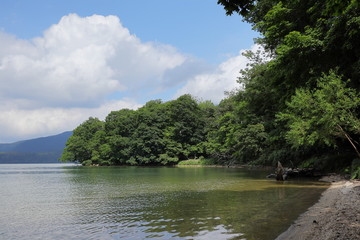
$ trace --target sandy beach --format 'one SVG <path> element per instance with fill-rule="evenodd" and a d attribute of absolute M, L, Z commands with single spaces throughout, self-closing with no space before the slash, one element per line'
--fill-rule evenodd
<path fill-rule="evenodd" d="M 275 239 L 278 240 L 346 240 L 360 240 L 360 181 L 348 181 L 339 179 L 334 176 L 332 177 L 326 177 L 322 180 L 332 182 L 331 186 L 324 192 L 318 202 L 310 208 L 303 214 L 284 232 Z"/>

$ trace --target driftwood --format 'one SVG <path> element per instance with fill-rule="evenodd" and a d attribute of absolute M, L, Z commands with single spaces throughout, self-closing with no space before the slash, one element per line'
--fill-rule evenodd
<path fill-rule="evenodd" d="M 279 162 L 281 161 L 278 161 L 276 170 L 275 172 L 276 176 L 276 180 L 278 181 L 282 181 L 286 180 L 287 176 L 286 177 L 285 171 L 281 163 Z"/>
<path fill-rule="evenodd" d="M 274 178 L 279 181 L 283 181 L 288 179 L 289 178 L 294 178 L 303 177 L 305 178 L 318 177 L 322 176 L 321 172 L 317 171 L 312 168 L 284 168 L 280 162 L 278 160 L 277 167 L 274 173 L 268 175 L 267 178 Z"/>

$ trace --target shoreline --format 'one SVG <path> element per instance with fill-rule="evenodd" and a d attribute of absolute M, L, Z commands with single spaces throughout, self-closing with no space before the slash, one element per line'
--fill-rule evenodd
<path fill-rule="evenodd" d="M 331 186 L 323 192 L 318 202 L 309 208 L 306 212 L 299 216 L 297 220 L 284 232 L 278 236 L 275 240 L 286 240 L 290 239 L 295 240 L 336 240 L 351 240 L 360 239 L 360 181 L 352 180 L 344 180 L 334 176 L 324 177 L 322 181 L 332 182 Z"/>
<path fill-rule="evenodd" d="M 177 165 L 173 165 L 173 167 L 204 167 L 221 168 L 243 168 L 250 169 L 254 170 L 259 169 L 265 170 L 274 171 L 275 168 L 271 166 L 265 166 L 241 165 L 229 165 L 231 166 L 225 165 L 214 165 L 216 164 L 211 165 L 191 164 L 175 164 Z"/>

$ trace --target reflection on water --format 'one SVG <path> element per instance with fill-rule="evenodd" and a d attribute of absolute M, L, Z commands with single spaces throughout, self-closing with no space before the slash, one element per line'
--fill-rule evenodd
<path fill-rule="evenodd" d="M 54 164 L 45 165 L 0 165 L 0 239 L 250 239 L 273 239 L 289 226 L 294 219 L 316 201 L 326 186 L 322 183 L 299 181 L 281 183 L 265 179 L 267 172 L 261 171 L 250 171 L 242 169 L 214 168 L 172 168 L 110 167 L 84 167 Z"/>

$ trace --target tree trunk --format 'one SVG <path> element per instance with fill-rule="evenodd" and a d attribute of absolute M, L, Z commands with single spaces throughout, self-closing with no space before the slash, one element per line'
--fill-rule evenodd
<path fill-rule="evenodd" d="M 337 125 L 339 129 L 344 135 L 350 143 L 354 149 L 357 154 L 357 155 L 359 158 L 360 160 L 360 153 L 357 148 L 356 146 L 351 139 L 351 137 L 344 131 L 342 127 L 338 124 L 339 125 Z"/>
<path fill-rule="evenodd" d="M 281 163 L 279 162 L 281 161 L 278 161 L 276 170 L 275 172 L 276 176 L 276 180 L 278 181 L 282 181 L 286 180 L 284 178 L 284 174 L 285 172 L 283 167 Z"/>

